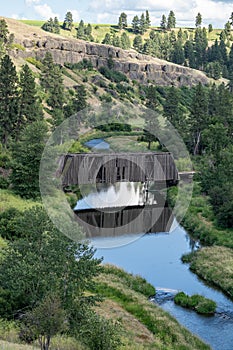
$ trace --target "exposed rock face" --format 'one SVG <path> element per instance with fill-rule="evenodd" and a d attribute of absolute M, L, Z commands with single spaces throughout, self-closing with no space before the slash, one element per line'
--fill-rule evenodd
<path fill-rule="evenodd" d="M 22 39 L 16 38 L 17 42 L 23 46 L 26 50 L 15 50 L 10 53 L 15 57 L 19 57 L 23 58 L 30 57 L 34 57 L 39 60 L 44 58 L 46 52 L 50 52 L 55 62 L 62 65 L 66 62 L 69 63 L 77 63 L 85 58 L 90 60 L 95 68 L 103 66 L 107 66 L 108 59 L 111 57 L 114 63 L 114 69 L 123 72 L 130 78 L 145 84 L 152 81 L 158 85 L 171 85 L 180 86 L 184 85 L 189 86 L 194 85 L 198 83 L 207 84 L 209 80 L 204 73 L 185 67 L 180 66 L 172 63 L 145 55 L 140 54 L 133 50 L 124 50 L 112 46 L 94 43 L 73 39 L 68 39 L 57 36 L 51 36 L 46 34 L 42 36 L 35 35 Z"/>

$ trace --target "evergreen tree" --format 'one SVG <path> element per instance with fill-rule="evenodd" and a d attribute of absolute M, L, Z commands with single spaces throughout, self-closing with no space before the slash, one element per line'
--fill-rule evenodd
<path fill-rule="evenodd" d="M 186 42 L 184 46 L 184 51 L 185 57 L 188 61 L 189 67 L 194 68 L 195 68 L 195 60 L 194 47 L 193 43 L 190 40 L 186 41 Z"/>
<path fill-rule="evenodd" d="M 182 42 L 183 40 L 183 32 L 181 28 L 180 28 L 177 35 L 178 40 Z"/>
<path fill-rule="evenodd" d="M 193 98 L 191 107 L 190 120 L 190 128 L 192 140 L 191 148 L 194 155 L 201 154 L 202 150 L 202 141 L 201 136 L 204 129 L 209 126 L 208 109 L 208 99 L 207 97 L 205 88 L 199 83 L 195 88 L 195 92 Z"/>
<path fill-rule="evenodd" d="M 144 115 L 145 123 L 145 128 L 143 131 L 143 140 L 147 142 L 148 142 L 148 148 L 150 151 L 151 147 L 151 143 L 157 141 L 157 136 L 156 138 L 155 133 L 158 128 L 158 116 L 156 112 L 158 107 L 158 96 L 157 91 L 155 86 L 151 85 L 149 85 L 146 91 L 146 105 L 147 109 Z"/>
<path fill-rule="evenodd" d="M 60 109 L 60 111 L 63 107 L 64 101 L 65 100 L 64 93 L 64 88 L 63 81 L 62 72 L 60 67 L 55 65 L 53 61 L 53 59 L 51 53 L 47 52 L 43 61 L 42 60 L 43 65 L 41 69 L 40 81 L 41 85 L 44 89 L 47 94 L 47 100 L 48 106 L 52 108 L 51 109 L 52 115 L 54 110 Z"/>
<path fill-rule="evenodd" d="M 117 47 L 121 47 L 121 41 L 119 36 L 115 35 L 114 34 L 112 41 L 113 46 Z"/>
<path fill-rule="evenodd" d="M 172 62 L 177 63 L 175 64 L 180 64 L 180 65 L 184 64 L 185 58 L 184 50 L 182 44 L 182 42 L 178 40 L 179 41 L 175 42 L 173 51 L 171 56 Z"/>
<path fill-rule="evenodd" d="M 175 28 L 176 24 L 176 20 L 175 15 L 173 11 L 170 11 L 169 15 L 168 16 L 167 25 L 167 29 L 170 30 L 173 28 Z"/>
<path fill-rule="evenodd" d="M 27 125 L 25 129 L 21 132 L 19 140 L 13 144 L 12 149 L 13 159 L 11 179 L 14 191 L 21 196 L 27 198 L 35 198 L 40 195 L 39 184 L 39 172 L 40 162 L 43 150 L 45 146 L 45 142 L 47 133 L 47 129 L 46 125 L 44 121 L 38 121 L 31 124 Z"/>
<path fill-rule="evenodd" d="M 172 86 L 169 90 L 167 94 L 165 102 L 163 107 L 164 109 L 164 115 L 168 120 L 175 128 L 182 136 L 184 134 L 186 129 L 187 129 L 187 122 L 184 117 L 183 113 L 180 107 L 180 94 L 178 89 L 173 86 Z"/>
<path fill-rule="evenodd" d="M 147 25 L 144 13 L 142 13 L 140 18 L 139 33 L 143 35 L 145 33 L 147 29 Z"/>
<path fill-rule="evenodd" d="M 85 27 L 84 31 L 84 34 L 88 36 L 89 38 L 91 36 L 92 32 L 92 27 L 90 23 L 87 23 L 89 24 Z"/>
<path fill-rule="evenodd" d="M 0 133 L 1 143 L 6 146 L 9 136 L 13 136 L 18 122 L 19 114 L 19 100 L 18 83 L 18 79 L 15 66 L 8 55 L 6 55 L 1 59 L 0 66 Z"/>
<path fill-rule="evenodd" d="M 54 31 L 54 21 L 51 17 L 48 21 L 43 24 L 41 28 L 46 31 L 49 32 L 53 33 Z"/>
<path fill-rule="evenodd" d="M 130 49 L 131 45 L 131 44 L 130 40 L 128 36 L 124 31 L 121 36 L 121 47 L 124 49 Z"/>
<path fill-rule="evenodd" d="M 112 39 L 110 34 L 108 33 L 106 33 L 104 38 L 102 42 L 102 44 L 111 45 L 112 45 Z"/>
<path fill-rule="evenodd" d="M 53 32 L 56 34 L 60 34 L 60 25 L 59 21 L 57 17 L 55 17 L 54 20 L 54 28 Z"/>
<path fill-rule="evenodd" d="M 160 26 L 162 30 L 166 30 L 167 26 L 167 20 L 165 15 L 163 13 L 161 21 Z"/>
<path fill-rule="evenodd" d="M 79 24 L 77 30 L 76 28 L 77 32 L 77 38 L 79 39 L 83 39 L 85 34 L 84 29 L 85 31 L 85 27 L 84 22 L 82 19 Z"/>
<path fill-rule="evenodd" d="M 149 12 L 150 11 L 146 10 L 146 15 L 145 19 L 146 23 L 146 29 L 147 29 L 151 26 L 151 22 Z"/>
<path fill-rule="evenodd" d="M 43 118 L 43 113 L 41 104 L 38 98 L 35 80 L 33 73 L 26 63 L 22 68 L 20 72 L 20 78 L 19 85 L 20 89 L 19 100 L 19 115 L 20 117 L 17 124 L 17 130 L 19 131 L 24 125 Z"/>
<path fill-rule="evenodd" d="M 229 38 L 231 34 L 231 25 L 229 21 L 225 24 L 224 29 L 224 31 L 226 35 L 227 38 Z"/>
<path fill-rule="evenodd" d="M 75 92 L 74 96 L 65 108 L 65 117 L 67 118 L 75 114 L 84 109 L 88 106 L 87 101 L 87 94 L 86 89 L 84 85 L 79 85 L 75 87 Z"/>
<path fill-rule="evenodd" d="M 213 26 L 214 25 L 210 24 L 208 26 L 208 31 L 209 33 L 213 32 Z"/>
<path fill-rule="evenodd" d="M 69 11 L 68 11 L 65 16 L 65 18 L 62 26 L 63 28 L 63 29 L 71 31 L 73 26 L 73 16 L 71 12 Z"/>
<path fill-rule="evenodd" d="M 3 19 L 1 19 L 0 22 L 0 42 L 3 42 L 1 43 L 6 44 L 8 40 L 8 36 L 9 32 L 7 24 L 5 20 Z"/>
<path fill-rule="evenodd" d="M 138 34 L 139 33 L 140 21 L 138 16 L 137 15 L 133 17 L 132 24 L 132 30 L 134 34 Z"/>
<path fill-rule="evenodd" d="M 232 27 L 233 25 L 233 13 L 232 11 L 230 18 L 230 23 Z"/>
<path fill-rule="evenodd" d="M 198 13 L 196 17 L 195 24 L 196 28 L 200 28 L 202 23 L 202 17 L 200 13 Z"/>
<path fill-rule="evenodd" d="M 127 26 L 127 16 L 123 11 L 120 15 L 118 23 L 118 26 L 120 30 L 123 29 L 125 29 Z"/>
<path fill-rule="evenodd" d="M 133 46 L 135 49 L 136 50 L 140 52 L 142 49 L 142 36 L 140 35 L 136 35 L 133 42 Z"/>

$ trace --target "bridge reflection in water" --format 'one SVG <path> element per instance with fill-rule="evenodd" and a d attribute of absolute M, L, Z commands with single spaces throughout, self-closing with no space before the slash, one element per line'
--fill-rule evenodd
<path fill-rule="evenodd" d="M 174 218 L 172 211 L 168 206 L 164 197 L 159 192 L 149 193 L 144 190 L 140 197 L 144 196 L 144 203 L 122 206 L 95 208 L 91 208 L 73 209 L 76 215 L 76 219 L 83 228 L 87 238 L 104 237 L 116 237 L 124 235 L 129 235 L 147 233 L 145 234 L 164 232 L 169 232 Z"/>

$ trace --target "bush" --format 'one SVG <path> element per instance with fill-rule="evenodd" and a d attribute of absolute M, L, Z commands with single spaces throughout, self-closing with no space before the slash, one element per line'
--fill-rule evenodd
<path fill-rule="evenodd" d="M 196 294 L 189 296 L 183 292 L 180 292 L 175 296 L 174 301 L 176 304 L 186 308 L 194 310 L 198 313 L 202 314 L 211 315 L 215 313 L 216 309 L 216 304 L 215 302 L 200 295 Z"/>
<path fill-rule="evenodd" d="M 106 67 L 100 67 L 99 72 L 103 75 L 108 79 L 114 82 L 119 83 L 125 81 L 123 82 L 128 82 L 127 76 L 123 74 L 123 73 L 110 69 Z"/>
<path fill-rule="evenodd" d="M 18 219 L 21 215 L 21 212 L 17 209 L 12 207 L 0 213 L 0 234 L 2 238 L 10 240 L 14 240 L 15 238 L 19 238 L 17 232 L 17 217 Z"/>
<path fill-rule="evenodd" d="M 99 349 L 104 350 L 114 350 L 118 348 L 121 344 L 121 329 L 120 324 L 109 319 L 106 319 L 96 314 L 92 314 L 86 320 L 81 328 L 81 335 L 80 340 L 86 345 L 87 345 L 90 350 L 95 350 Z"/>
<path fill-rule="evenodd" d="M 39 69 L 41 69 L 43 65 L 42 63 L 33 57 L 30 57 L 26 58 L 26 61 L 31 64 L 35 66 Z"/>
<path fill-rule="evenodd" d="M 83 60 L 77 63 L 71 64 L 73 63 L 67 63 L 67 61 L 64 65 L 65 67 L 70 69 L 73 70 L 91 70 L 89 71 L 93 70 L 93 66 L 90 60 L 89 60 L 85 58 Z"/>

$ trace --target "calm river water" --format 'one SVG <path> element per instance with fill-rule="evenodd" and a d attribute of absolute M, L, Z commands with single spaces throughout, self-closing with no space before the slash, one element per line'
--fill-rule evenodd
<path fill-rule="evenodd" d="M 139 274 L 147 279 L 157 289 L 157 295 L 151 300 L 161 305 L 162 308 L 169 312 L 182 324 L 192 332 L 201 338 L 215 350 L 233 350 L 233 303 L 224 294 L 217 290 L 208 286 L 189 270 L 189 266 L 182 263 L 180 259 L 183 254 L 198 248 L 190 238 L 188 234 L 181 226 L 176 225 L 175 217 L 169 231 L 169 232 L 143 234 L 143 231 L 137 234 L 131 233 L 128 235 L 119 235 L 116 237 L 95 237 L 91 238 L 91 244 L 97 248 L 96 257 L 104 257 L 104 263 L 110 263 L 123 268 L 130 273 Z M 95 191 L 91 190 L 82 200 L 77 203 L 76 209 L 81 210 L 87 208 L 102 207 L 106 207 L 106 202 L 110 206 L 131 205 L 142 204 L 143 194 L 139 191 L 144 188 L 138 184 L 131 184 L 120 183 L 113 185 L 100 187 Z M 217 302 L 217 311 L 215 315 L 210 317 L 201 316 L 192 311 L 176 306 L 173 300 L 174 295 L 178 291 L 183 291 L 188 294 L 198 293 Z M 154 196 L 150 194 L 149 198 L 150 204 L 155 203 L 150 199 Z"/>

